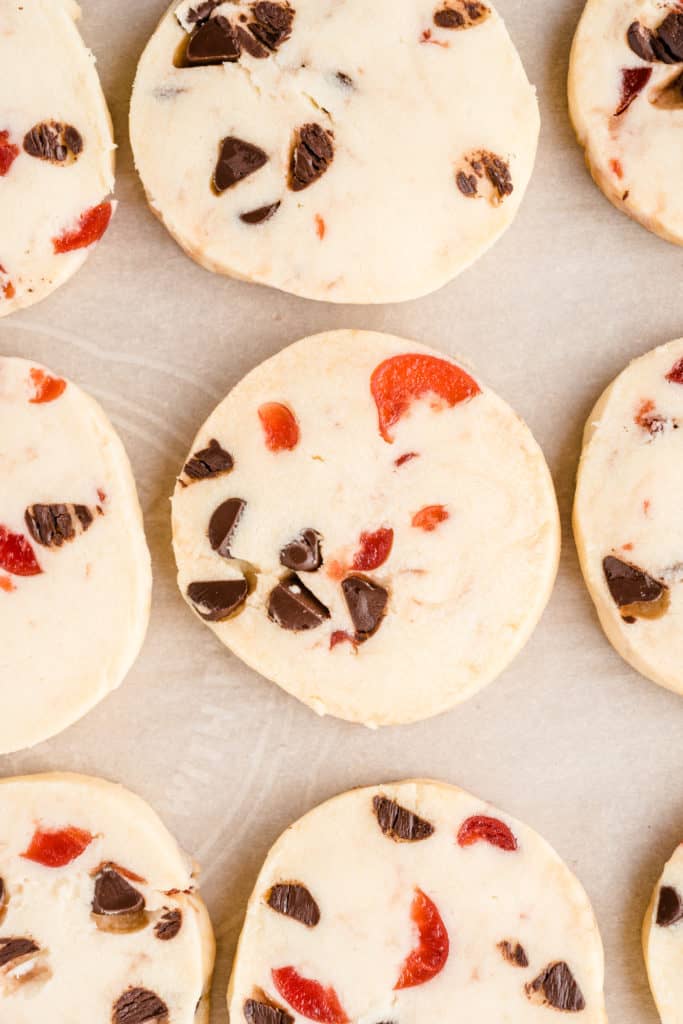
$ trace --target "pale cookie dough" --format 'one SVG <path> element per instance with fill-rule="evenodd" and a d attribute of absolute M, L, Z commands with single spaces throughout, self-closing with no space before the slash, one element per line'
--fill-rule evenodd
<path fill-rule="evenodd" d="M 0 647 L 0 754 L 32 745 L 71 725 L 120 684 L 141 648 L 148 622 L 151 590 L 151 568 L 133 476 L 124 448 L 100 407 L 74 385 L 31 361 L 0 357 L 0 620 L 3 626 Z"/>
<path fill-rule="evenodd" d="M 80 269 L 94 243 L 102 236 L 110 221 L 114 204 L 106 200 L 114 185 L 114 145 L 110 118 L 91 54 L 82 41 L 75 24 L 81 10 L 72 0 L 0 0 L 0 66 L 4 85 L 0 111 L 0 317 L 41 300 Z"/>
<path fill-rule="evenodd" d="M 273 847 L 259 876 L 247 912 L 228 994 L 231 1024 L 297 1024 L 310 1019 L 326 1024 L 433 1021 L 504 1022 L 508 1024 L 559 1024 L 567 1016 L 583 1024 L 605 1024 L 603 951 L 596 921 L 584 889 L 548 844 L 529 828 L 456 787 L 426 780 L 354 790 L 324 804 L 292 826 Z"/>
<path fill-rule="evenodd" d="M 486 0 L 293 0 L 289 3 L 175 0 L 151 39 L 139 65 L 131 108 L 131 134 L 136 163 L 153 210 L 188 254 L 208 269 L 327 302 L 379 303 L 412 299 L 441 287 L 483 254 L 514 220 L 533 169 L 539 128 L 537 100 L 501 18 Z"/>
<path fill-rule="evenodd" d="M 49 1021 L 71 1024 L 209 1024 L 209 984 L 214 962 L 214 938 L 208 914 L 198 892 L 197 868 L 181 851 L 153 810 L 133 793 L 100 779 L 68 774 L 51 774 L 0 780 L 0 1019 L 15 1024 L 38 1024 Z"/>
<path fill-rule="evenodd" d="M 680 5 L 653 0 L 588 0 L 573 44 L 569 77 L 569 99 L 571 116 L 593 178 L 613 204 L 650 230 L 674 243 L 683 244 L 683 195 L 680 188 L 683 164 L 683 16 Z"/>
<path fill-rule="evenodd" d="M 495 679 L 523 647 L 545 608 L 555 577 L 559 548 L 558 512 L 552 483 L 543 455 L 523 421 L 499 398 L 450 360 L 421 345 L 378 333 L 340 331 L 299 341 L 252 371 L 215 410 L 197 436 L 173 497 L 173 530 L 179 586 L 186 599 L 223 642 L 251 666 L 317 711 L 373 726 L 418 721 L 447 710 Z"/>
<path fill-rule="evenodd" d="M 618 652 L 635 668 L 650 679 L 680 694 L 683 688 L 683 472 L 683 339 L 658 348 L 633 362 L 607 390 L 588 419 L 579 469 L 574 514 L 574 529 L 583 573 L 605 633 Z"/>
<path fill-rule="evenodd" d="M 683 975 L 681 971 L 683 959 L 683 845 L 679 845 L 665 868 L 662 876 L 656 887 L 645 918 L 643 934 L 643 948 L 651 988 L 663 1024 L 683 1024 Z"/>

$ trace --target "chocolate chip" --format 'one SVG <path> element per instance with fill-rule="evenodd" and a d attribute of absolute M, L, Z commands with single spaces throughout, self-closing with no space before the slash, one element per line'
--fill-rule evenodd
<path fill-rule="evenodd" d="M 503 160 L 493 154 L 486 154 L 484 161 L 486 173 L 489 179 L 501 198 L 514 192 L 508 164 Z"/>
<path fill-rule="evenodd" d="M 627 41 L 629 46 L 634 53 L 642 59 L 648 62 L 655 62 L 658 58 L 653 45 L 655 38 L 654 32 L 636 20 L 632 22 L 627 31 Z"/>
<path fill-rule="evenodd" d="M 269 161 L 265 152 L 257 146 L 233 136 L 230 136 L 221 141 L 219 155 L 213 178 L 213 185 L 216 192 L 221 193 L 237 184 L 260 169 Z"/>
<path fill-rule="evenodd" d="M 226 620 L 240 610 L 245 603 L 249 592 L 248 581 L 244 578 L 220 581 L 193 582 L 188 586 L 187 595 L 198 613 L 205 621 L 218 622 Z"/>
<path fill-rule="evenodd" d="M 476 195 L 479 187 L 476 179 L 483 181 L 488 180 L 490 188 L 490 201 L 495 205 L 499 204 L 514 190 L 508 162 L 494 153 L 484 150 L 475 150 L 466 155 L 464 159 L 466 166 L 456 171 L 456 183 L 459 189 L 465 196 L 470 197 Z"/>
<path fill-rule="evenodd" d="M 356 639 L 361 642 L 371 637 L 379 627 L 383 619 L 388 601 L 388 593 L 386 589 L 362 576 L 349 576 L 342 583 L 342 588 L 349 612 L 356 631 Z"/>
<path fill-rule="evenodd" d="M 373 800 L 373 808 L 380 828 L 385 835 L 398 842 L 415 842 L 424 840 L 432 836 L 435 830 L 432 824 L 389 798 L 381 796 L 375 796 Z"/>
<path fill-rule="evenodd" d="M 91 525 L 94 517 L 91 511 L 85 505 L 61 504 L 36 504 L 28 507 L 25 512 L 25 522 L 32 537 L 37 543 L 47 547 L 61 547 L 64 543 L 72 540 L 79 534 L 86 531 Z"/>
<path fill-rule="evenodd" d="M 659 927 L 669 927 L 683 920 L 683 902 L 678 892 L 675 888 L 668 886 L 663 886 L 660 891 L 657 911 L 656 922 Z"/>
<path fill-rule="evenodd" d="M 254 20 L 249 24 L 249 29 L 255 38 L 272 51 L 276 51 L 291 35 L 295 13 L 288 3 L 258 2 L 253 4 L 251 8 Z"/>
<path fill-rule="evenodd" d="M 478 189 L 477 179 L 474 174 L 468 175 L 461 170 L 456 176 L 456 184 L 462 194 L 468 197 L 472 197 L 477 195 Z"/>
<path fill-rule="evenodd" d="M 611 596 L 622 612 L 625 619 L 633 616 L 650 619 L 659 618 L 668 610 L 670 602 L 670 592 L 668 587 L 641 569 L 612 556 L 607 556 L 603 562 L 603 569 Z"/>
<path fill-rule="evenodd" d="M 236 28 L 239 41 L 244 50 L 256 59 L 264 59 L 270 56 L 270 50 L 261 43 L 246 29 L 239 24 Z"/>
<path fill-rule="evenodd" d="M 668 53 L 673 57 L 675 62 L 683 62 L 683 13 L 671 12 L 667 16 L 657 30 L 657 37 L 660 43 L 662 43 Z"/>
<path fill-rule="evenodd" d="M 144 896 L 137 890 L 114 868 L 106 866 L 96 875 L 92 909 L 94 914 L 111 915 L 126 914 L 144 909 L 145 905 Z"/>
<path fill-rule="evenodd" d="M 533 981 L 525 986 L 525 990 L 529 998 L 536 1002 L 540 998 L 540 1002 L 559 1010 L 567 1012 L 579 1012 L 585 1009 L 585 999 L 568 965 L 564 962 L 557 962 L 550 965 Z"/>
<path fill-rule="evenodd" d="M 230 546 L 231 541 L 238 524 L 247 506 L 247 502 L 239 498 L 233 498 L 225 501 L 215 510 L 209 522 L 208 535 L 211 546 L 221 557 L 228 558 L 232 557 Z"/>
<path fill-rule="evenodd" d="M 330 612 L 301 581 L 297 575 L 293 573 L 279 583 L 271 592 L 268 605 L 268 617 L 284 629 L 297 632 L 318 628 L 324 621 L 330 618 Z"/>
<path fill-rule="evenodd" d="M 282 204 L 279 200 L 273 203 L 244 213 L 240 215 L 240 220 L 249 225 L 257 225 L 265 222 L 271 219 L 277 212 Z"/>
<path fill-rule="evenodd" d="M 219 15 L 202 23 L 195 29 L 190 37 L 185 53 L 185 65 L 191 67 L 218 65 L 228 62 L 234 62 L 238 60 L 241 54 L 241 47 L 236 30 L 228 19 Z"/>
<path fill-rule="evenodd" d="M 433 21 L 437 27 L 452 30 L 458 30 L 471 27 L 485 20 L 491 13 L 489 8 L 476 0 L 450 0 L 449 4 L 435 12 Z"/>
<path fill-rule="evenodd" d="M 298 572 L 313 572 L 319 569 L 323 563 L 321 547 L 322 536 L 311 527 L 303 530 L 296 538 L 283 547 L 280 553 L 280 563 L 286 567 Z"/>
<path fill-rule="evenodd" d="M 224 0 L 204 0 L 204 1 L 188 11 L 185 18 L 188 24 L 196 24 L 207 21 L 214 9 L 219 6 Z"/>
<path fill-rule="evenodd" d="M 304 190 L 324 175 L 328 169 L 334 158 L 334 148 L 331 134 L 319 125 L 311 122 L 299 128 L 295 135 L 290 164 L 290 187 L 294 192 Z"/>
<path fill-rule="evenodd" d="M 449 29 L 458 29 L 464 27 L 465 23 L 465 19 L 462 13 L 450 8 L 445 8 L 434 13 L 434 23 L 439 27 Z"/>
<path fill-rule="evenodd" d="M 529 961 L 524 947 L 519 942 L 513 943 L 506 940 L 498 943 L 497 947 L 503 957 L 508 963 L 521 968 L 525 968 L 529 966 Z"/>
<path fill-rule="evenodd" d="M 266 902 L 276 912 L 293 919 L 309 927 L 316 927 L 320 920 L 320 911 L 317 903 L 307 888 L 300 884 L 277 884 L 269 892 Z"/>
<path fill-rule="evenodd" d="M 40 947 L 32 940 L 27 938 L 0 938 L 0 969 L 19 959 L 28 956 L 31 954 L 39 952 Z"/>
<path fill-rule="evenodd" d="M 178 935 L 182 926 L 182 913 L 180 909 L 167 910 L 156 924 L 154 929 L 156 937 L 161 941 L 170 941 Z"/>
<path fill-rule="evenodd" d="M 254 1000 L 247 1000 L 244 1005 L 243 1010 L 245 1018 L 249 1024 L 294 1024 L 294 1018 L 283 1010 L 273 1005 L 267 1003 Z"/>
<path fill-rule="evenodd" d="M 23 146 L 26 153 L 32 157 L 55 163 L 63 163 L 70 157 L 74 159 L 78 157 L 83 149 L 83 140 L 81 135 L 73 126 L 53 121 L 47 121 L 35 125 L 24 137 Z"/>
<path fill-rule="evenodd" d="M 128 989 L 114 1004 L 112 1014 L 112 1024 L 154 1024 L 168 1024 L 169 1017 L 167 1005 L 152 991 L 138 987 Z"/>
<path fill-rule="evenodd" d="M 234 465 L 233 457 L 221 447 L 217 440 L 213 439 L 209 443 L 209 447 L 194 454 L 184 467 L 185 474 L 192 479 L 197 480 L 214 477 L 232 470 Z"/>

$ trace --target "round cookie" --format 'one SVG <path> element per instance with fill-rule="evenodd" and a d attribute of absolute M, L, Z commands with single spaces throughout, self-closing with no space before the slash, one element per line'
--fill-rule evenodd
<path fill-rule="evenodd" d="M 570 1014 L 583 1024 L 605 1024 L 603 951 L 596 921 L 583 888 L 548 844 L 530 829 L 456 787 L 429 781 L 412 781 L 349 792 L 320 806 L 287 830 L 268 855 L 249 904 L 227 996 L 232 1024 L 298 1024 L 306 1020 L 337 1024 L 350 1022 L 454 1020 L 473 1022 L 503 1020 L 511 1024 L 545 1024 Z"/>
<path fill-rule="evenodd" d="M 73 0 L 31 0 L 27 3 L 4 2 L 0 11 L 0 63 L 5 81 L 11 85 L 11 96 L 4 97 L 0 117 L 0 317 L 44 299 L 82 266 L 93 244 L 105 233 L 114 205 L 106 200 L 114 185 L 114 144 L 110 119 L 92 55 L 83 42 L 74 23 L 81 11 Z"/>
<path fill-rule="evenodd" d="M 441 287 L 483 254 L 513 221 L 533 169 L 539 128 L 536 97 L 502 21 L 487 0 L 373 0 L 299 0 L 267 2 L 176 0 L 151 38 L 138 68 L 131 109 L 131 135 L 136 163 L 152 208 L 187 254 L 208 269 L 327 302 L 379 303 L 412 299 Z"/>
<path fill-rule="evenodd" d="M 681 464 L 683 448 L 683 339 L 658 348 L 633 362 L 607 390 L 588 419 L 578 477 L 574 513 L 574 529 L 583 574 L 605 632 L 617 651 L 639 672 L 663 686 L 683 694 L 683 525 L 680 514 L 683 491 Z"/>
<path fill-rule="evenodd" d="M 208 1024 L 210 982 L 214 958 L 214 940 L 208 914 L 197 889 L 197 869 L 183 853 L 152 809 L 134 794 L 100 779 L 68 774 L 51 774 L 0 780 L 0 1000 L 4 1018 L 14 1024 L 34 1024 L 38 1021 L 99 1021 L 114 1024 Z"/>
<path fill-rule="evenodd" d="M 494 679 L 524 646 L 545 607 L 555 578 L 559 548 L 558 514 L 552 482 L 541 452 L 524 423 L 503 401 L 451 361 L 418 344 L 382 334 L 340 331 L 299 341 L 252 371 L 216 409 L 197 435 L 173 497 L 173 533 L 180 590 L 198 615 L 248 664 L 317 711 L 373 726 L 417 721 L 449 709 Z"/>
<path fill-rule="evenodd" d="M 664 869 L 663 874 L 656 887 L 644 921 L 643 938 L 643 948 L 651 989 L 663 1024 L 683 1024 L 683 980 L 681 976 L 681 962 L 683 958 L 683 845 L 679 845 Z"/>
<path fill-rule="evenodd" d="M 120 684 L 140 650 L 148 622 L 151 587 L 151 568 L 133 476 L 122 444 L 100 407 L 75 386 L 38 365 L 20 359 L 0 358 L 0 616 L 3 628 L 0 649 L 0 754 L 32 745 L 68 727 Z"/>
<path fill-rule="evenodd" d="M 678 4 L 649 0 L 631 0 L 616 4 L 611 0 L 588 0 L 573 43 L 569 77 L 569 105 L 574 126 L 594 180 L 614 205 L 653 232 L 676 244 L 683 244 L 683 200 L 678 184 L 683 170 L 683 154 L 675 139 L 683 134 L 683 14 Z"/>

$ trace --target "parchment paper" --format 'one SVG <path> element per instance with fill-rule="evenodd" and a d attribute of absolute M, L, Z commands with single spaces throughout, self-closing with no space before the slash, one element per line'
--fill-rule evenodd
<path fill-rule="evenodd" d="M 226 1022 L 224 992 L 248 894 L 269 846 L 289 823 L 324 799 L 353 786 L 417 775 L 443 778 L 489 799 L 543 833 L 576 872 L 592 897 L 606 945 L 608 1008 L 614 1024 L 656 1024 L 640 951 L 641 920 L 660 869 L 683 834 L 683 703 L 639 676 L 620 659 L 603 636 L 581 579 L 568 521 L 583 423 L 600 391 L 630 358 L 683 333 L 680 252 L 614 211 L 591 182 L 568 122 L 565 88 L 569 46 L 580 12 L 580 0 L 498 0 L 540 98 L 543 122 L 539 161 L 521 214 L 505 238 L 471 270 L 431 298 L 405 305 L 370 308 L 321 305 L 211 275 L 187 259 L 148 210 L 132 164 L 127 129 L 128 103 L 136 62 L 166 0 L 83 0 L 82 32 L 98 59 L 119 142 L 117 196 L 121 205 L 106 239 L 72 282 L 34 309 L 0 321 L 0 353 L 34 358 L 73 378 L 102 402 L 125 441 L 136 473 L 155 570 L 153 616 L 144 652 L 121 689 L 70 730 L 31 751 L 0 759 L 2 775 L 59 769 L 97 774 L 122 782 L 151 802 L 183 845 L 203 863 L 203 885 L 220 943 L 212 1022 Z M 544 449 L 556 481 L 564 523 L 564 551 L 559 579 L 550 607 L 526 650 L 505 675 L 470 702 L 431 723 L 379 732 L 319 718 L 233 658 L 186 608 L 176 588 L 170 541 L 169 494 L 196 430 L 215 404 L 252 367 L 298 337 L 338 326 L 388 330 L 463 357 L 526 418 Z"/>

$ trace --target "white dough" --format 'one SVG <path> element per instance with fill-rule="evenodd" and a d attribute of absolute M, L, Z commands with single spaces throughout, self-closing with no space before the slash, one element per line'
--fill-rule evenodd
<path fill-rule="evenodd" d="M 143 989 L 157 996 L 168 1009 L 167 1017 L 157 1014 L 151 1024 L 208 1024 L 210 982 L 214 958 L 214 940 L 208 914 L 198 892 L 198 869 L 181 851 L 156 814 L 141 799 L 121 787 L 95 778 L 64 773 L 7 779 L 0 782 L 0 875 L 4 888 L 4 908 L 0 912 L 0 964 L 7 939 L 28 939 L 39 948 L 26 958 L 12 957 L 0 968 L 0 1019 L 12 1024 L 38 1024 L 42 1021 L 126 1024 L 114 1009 L 121 996 L 131 989 Z M 139 931 L 116 931 L 99 928 L 92 911 L 98 873 L 108 864 L 145 900 Z M 26 857 L 36 832 L 60 832 L 67 828 L 85 833 L 73 859 L 66 864 L 51 867 Z M 165 919 L 176 923 L 165 939 L 158 936 Z M 141 1016 L 130 1016 L 131 1021 L 143 1023 Z"/>
<path fill-rule="evenodd" d="M 683 954 L 683 845 L 679 845 L 666 866 L 656 887 L 644 921 L 643 938 L 643 948 L 651 989 L 663 1024 L 683 1024 L 683 977 L 680 970 Z M 682 916 L 678 920 L 677 907 Z"/>
<path fill-rule="evenodd" d="M 24 359 L 0 358 L 0 620 L 3 626 L 0 647 L 0 692 L 3 711 L 0 717 L 0 754 L 32 745 L 60 731 L 79 718 L 121 683 L 138 653 L 147 628 L 151 590 L 151 568 L 133 476 L 124 448 L 100 407 L 73 384 Z M 74 536 L 60 545 L 41 543 L 31 535 L 25 512 L 37 505 L 67 505 Z M 84 531 L 74 506 L 81 505 L 92 520 Z M 29 562 L 18 566 L 12 555 L 18 545 Z M 41 388 L 50 401 L 35 403 Z"/>
<path fill-rule="evenodd" d="M 379 303 L 411 299 L 438 289 L 484 253 L 513 221 L 531 176 L 539 131 L 538 102 L 499 14 L 486 5 L 486 16 L 462 31 L 437 27 L 433 15 L 448 5 L 442 0 L 292 0 L 294 15 L 291 37 L 263 60 L 243 52 L 240 61 L 205 67 L 175 67 L 174 58 L 188 40 L 188 12 L 202 4 L 176 0 L 152 37 L 139 65 L 131 107 L 131 134 L 136 163 L 153 210 L 188 254 L 208 269 L 328 302 Z M 294 192 L 287 184 L 295 130 L 313 122 L 334 134 L 335 157 L 324 175 L 304 190 Z M 233 136 L 260 147 L 269 161 L 255 173 L 217 196 L 210 187 L 222 139 Z M 455 184 L 467 154 L 488 150 L 509 165 L 513 191 L 501 199 L 482 172 L 477 198 L 466 198 Z M 212 12 L 240 25 L 240 15 L 248 23 L 257 4 L 225 2 Z M 278 202 L 282 204 L 270 220 L 255 226 L 243 224 L 240 215 Z M 463 8 L 465 0 L 447 0 L 454 7 Z"/>
<path fill-rule="evenodd" d="M 432 393 L 412 403 L 384 440 L 370 383 L 377 368 L 416 357 L 478 385 L 451 361 L 416 343 L 370 332 L 339 331 L 299 341 L 252 371 L 215 410 L 198 434 L 190 454 L 197 454 L 215 440 L 234 458 L 233 471 L 196 481 L 183 472 L 173 499 L 173 530 L 179 585 L 187 600 L 191 583 L 246 578 L 253 587 L 245 605 L 230 619 L 210 623 L 220 640 L 253 667 L 317 711 L 373 726 L 417 721 L 443 712 L 478 691 L 503 671 L 528 640 L 548 600 L 555 577 L 560 543 L 557 506 L 552 482 L 543 455 L 523 421 L 489 389 L 452 407 Z M 316 572 L 300 572 L 300 580 L 330 611 L 329 618 L 305 632 L 289 631 L 267 617 L 271 592 L 289 572 L 279 560 L 282 548 L 308 528 L 321 534 L 323 564 Z M 375 634 L 356 646 L 349 641 L 356 631 L 340 582 L 358 574 L 389 592 L 388 609 Z M 270 401 L 285 404 L 298 421 L 299 440 L 294 450 L 269 451 L 259 419 L 259 408 Z M 212 549 L 207 533 L 215 509 L 234 497 L 247 503 L 231 544 L 232 560 Z M 377 564 L 355 565 L 363 533 L 394 531 L 391 552 Z M 431 531 L 413 524 L 417 514 L 436 505 L 442 516 Z M 331 650 L 334 636 L 340 632 L 347 636 Z"/>
<path fill-rule="evenodd" d="M 683 522 L 680 512 L 683 501 L 683 361 L 683 339 L 663 346 L 634 361 L 607 390 L 588 419 L 579 471 L 574 513 L 574 529 L 583 573 L 605 632 L 616 649 L 639 672 L 663 686 L 683 694 Z M 614 558 L 647 574 L 652 579 L 650 598 L 657 597 L 657 587 L 664 588 L 661 595 L 635 609 L 619 605 L 609 590 L 603 559 Z M 679 375 L 682 383 L 666 378 Z"/>

